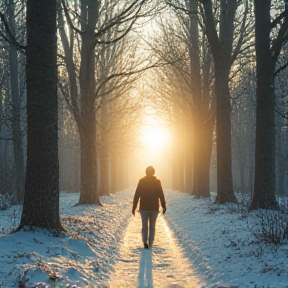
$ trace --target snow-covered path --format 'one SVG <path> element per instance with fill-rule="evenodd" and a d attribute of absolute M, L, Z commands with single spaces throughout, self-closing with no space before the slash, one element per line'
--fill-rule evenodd
<path fill-rule="evenodd" d="M 117 288 L 121 287 L 130 288 L 165 288 L 200 287 L 200 282 L 194 274 L 188 261 L 184 256 L 181 249 L 178 245 L 163 215 L 158 218 L 156 226 L 156 235 L 153 249 L 143 249 L 141 241 L 141 221 L 139 213 L 135 217 L 131 217 L 122 246 L 120 249 L 120 258 L 115 267 L 115 272 L 111 277 L 110 288 Z"/>
<path fill-rule="evenodd" d="M 236 205 L 214 205 L 215 194 L 209 199 L 196 200 L 187 194 L 166 190 L 167 208 L 165 216 L 161 215 L 157 220 L 155 246 L 150 250 L 143 250 L 141 240 L 141 220 L 138 212 L 135 218 L 131 214 L 131 201 L 134 190 L 128 189 L 114 195 L 100 197 L 104 207 L 92 205 L 73 206 L 79 199 L 79 193 L 62 193 L 60 199 L 61 220 L 70 233 L 64 233 L 59 237 L 40 229 L 25 230 L 10 234 L 11 230 L 19 225 L 22 207 L 13 205 L 0 213 L 0 288 L 8 288 L 17 287 L 20 280 L 25 284 L 25 288 L 55 287 L 60 288 L 74 287 L 81 288 L 190 288 L 233 288 L 288 288 L 288 238 L 278 246 L 267 245 L 256 239 L 254 233 L 260 227 L 256 212 L 247 214 Z"/>

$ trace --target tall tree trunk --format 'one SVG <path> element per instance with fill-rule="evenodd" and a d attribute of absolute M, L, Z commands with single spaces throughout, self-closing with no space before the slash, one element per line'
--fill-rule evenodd
<path fill-rule="evenodd" d="M 120 191 L 124 189 L 124 179 L 125 175 L 124 170 L 124 159 L 123 155 L 119 154 L 117 158 L 118 158 L 116 177 L 116 187 L 117 191 Z"/>
<path fill-rule="evenodd" d="M 247 158 L 246 159 L 245 154 L 240 152 L 239 155 L 240 157 L 239 162 L 239 166 L 240 182 L 240 190 L 243 195 L 247 189 L 246 190 L 245 173 L 245 162 L 244 162 Z M 242 144 L 241 146 L 242 147 L 241 149 L 245 150 L 245 148 Z M 244 150 L 243 152 L 245 152 Z"/>
<path fill-rule="evenodd" d="M 24 162 L 23 141 L 20 118 L 21 116 L 21 100 L 19 90 L 18 60 L 17 56 L 17 52 L 16 47 L 10 46 L 8 50 L 9 55 L 10 77 L 11 96 L 12 102 L 12 127 L 13 143 L 13 147 L 15 166 L 16 174 L 17 188 L 16 203 L 23 203 L 24 195 L 24 189 L 25 173 Z M 15 36 L 15 15 L 14 17 L 15 9 L 15 4 L 13 0 L 9 2 L 9 22 L 11 31 Z"/>
<path fill-rule="evenodd" d="M 197 179 L 196 183 L 193 184 L 193 195 L 195 195 L 195 198 L 210 197 L 210 168 L 212 148 L 212 141 L 214 121 L 210 121 L 204 125 L 204 119 L 202 118 L 202 124 L 198 125 L 198 132 L 196 133 L 197 137 L 197 141 L 193 141 L 194 147 L 194 155 L 192 160 L 196 162 L 194 165 L 195 168 L 193 180 Z"/>
<path fill-rule="evenodd" d="M 107 129 L 108 125 L 107 108 L 107 102 L 104 96 L 101 100 L 101 130 L 101 147 L 100 151 L 101 151 L 100 157 L 101 161 L 101 186 L 100 193 L 103 195 L 109 195 L 109 164 L 109 152 L 108 133 Z"/>
<path fill-rule="evenodd" d="M 198 8 L 199 0 L 190 0 L 185 2 L 186 8 L 189 12 L 189 21 L 185 22 L 184 24 L 187 35 L 187 42 L 186 42 L 189 53 L 190 79 L 189 87 L 191 92 L 191 99 L 189 99 L 190 112 L 192 117 L 192 123 L 190 131 L 188 131 L 188 139 L 191 139 L 190 146 L 191 162 L 189 163 L 189 159 L 186 160 L 186 172 L 186 181 L 185 189 L 189 194 L 194 195 L 198 198 L 203 197 L 209 197 L 210 195 L 209 181 L 210 177 L 210 169 L 207 169 L 207 156 L 210 160 L 212 147 L 210 147 L 205 143 L 208 131 L 211 131 L 211 139 L 213 130 L 208 128 L 210 125 L 205 124 L 211 112 L 211 108 L 210 93 L 205 90 L 210 85 L 206 86 L 209 81 L 205 74 L 206 73 L 210 74 L 211 70 L 210 64 L 208 70 L 204 67 L 200 67 L 201 57 L 205 65 L 205 51 L 201 54 L 199 46 L 199 21 Z M 190 165 L 191 174 L 187 169 Z"/>
<path fill-rule="evenodd" d="M 97 172 L 96 149 L 96 122 L 92 114 L 90 120 L 84 125 L 84 129 L 79 131 L 80 132 L 81 148 L 81 191 L 79 200 L 78 205 L 83 204 L 96 204 L 101 205 L 101 203 L 97 193 Z"/>
<path fill-rule="evenodd" d="M 217 100 L 216 127 L 216 131 L 217 139 L 216 137 L 217 160 L 217 192 L 216 203 L 221 204 L 228 202 L 237 202 L 237 200 L 234 193 L 232 175 L 232 169 L 231 165 L 232 161 L 231 140 L 231 117 L 230 112 L 231 108 L 230 99 L 230 93 L 228 84 L 229 82 L 229 75 L 230 67 L 223 67 L 223 61 L 225 64 L 225 59 L 221 58 L 223 59 L 219 63 L 215 62 L 215 74 L 217 75 L 215 78 L 215 88 Z"/>
<path fill-rule="evenodd" d="M 57 76 L 56 57 L 57 49 L 56 26 L 56 0 L 47 1 L 31 0 L 27 0 L 27 28 L 26 69 L 27 93 L 27 123 L 28 127 L 27 146 L 27 166 L 25 192 L 24 202 L 21 222 L 19 228 L 26 226 L 35 226 L 42 227 L 46 229 L 62 230 L 59 214 L 59 172 L 58 149 L 58 110 L 57 87 Z"/>
<path fill-rule="evenodd" d="M 276 185 L 277 183 L 276 190 L 278 195 L 284 196 L 285 194 L 285 176 L 286 172 L 285 161 L 283 145 L 284 140 L 282 136 L 282 134 L 279 138 L 279 145 L 278 143 L 279 154 L 277 158 L 277 167 L 276 171 L 278 172 L 277 174 Z M 279 131 L 279 133 L 282 133 L 282 131 Z"/>
<path fill-rule="evenodd" d="M 17 52 L 15 47 L 9 47 L 9 53 L 10 75 L 11 88 L 12 108 L 12 126 L 13 144 L 13 148 L 15 165 L 17 184 L 17 188 L 16 203 L 23 203 L 24 195 L 24 189 L 25 173 L 24 162 L 23 141 L 20 118 L 21 116 L 21 102 L 19 92 L 18 79 L 18 75 Z"/>
<path fill-rule="evenodd" d="M 184 171 L 185 165 L 184 156 L 182 152 L 181 155 L 178 159 L 178 176 L 179 190 L 180 192 L 184 192 L 185 190 L 184 175 Z"/>
<path fill-rule="evenodd" d="M 195 195 L 195 198 L 199 198 L 201 197 L 202 187 L 202 176 L 203 176 L 202 172 L 203 164 L 202 166 L 203 160 L 203 154 L 204 156 L 203 145 L 202 129 L 201 121 L 198 114 L 202 112 L 195 110 L 193 114 L 194 121 L 193 122 L 193 136 L 192 151 L 193 157 L 192 155 L 193 170 L 192 168 L 193 174 L 192 173 L 193 182 L 193 186 L 192 195 Z"/>
<path fill-rule="evenodd" d="M 123 158 L 123 174 L 122 172 L 123 178 L 123 189 L 127 189 L 129 186 L 128 168 L 129 167 L 128 162 L 128 158 L 129 157 L 125 156 Z"/>
<path fill-rule="evenodd" d="M 217 192 L 216 203 L 237 202 L 234 192 L 233 187 L 231 160 L 231 127 L 230 104 L 229 76 L 232 60 L 232 49 L 234 26 L 234 22 L 235 12 L 237 8 L 237 0 L 220 0 L 220 28 L 219 37 L 216 28 L 213 13 L 211 0 L 201 0 L 205 13 L 205 25 L 207 37 L 210 45 L 215 65 L 215 82 L 216 104 L 216 127 L 217 171 Z"/>
<path fill-rule="evenodd" d="M 107 69 L 108 65 L 104 65 L 106 69 L 106 73 L 95 69 L 100 69 L 101 63 L 95 63 L 95 46 L 102 46 L 104 50 L 110 48 L 108 44 L 113 44 L 113 45 L 125 37 L 138 17 L 145 0 L 139 1 L 137 0 L 117 6 L 116 3 L 108 1 L 103 7 L 102 1 L 96 0 L 84 0 L 82 1 L 75 1 L 75 7 L 80 3 L 80 29 L 78 23 L 72 23 L 71 19 L 79 14 L 76 8 L 74 12 L 69 10 L 64 1 L 62 3 L 68 24 L 71 30 L 71 35 L 77 34 L 81 39 L 80 44 L 71 36 L 68 42 L 65 32 L 63 17 L 59 14 L 59 21 L 60 33 L 63 43 L 65 54 L 66 67 L 69 75 L 69 82 L 70 93 L 68 101 L 76 121 L 79 133 L 83 133 L 80 137 L 82 147 L 95 145 L 94 150 L 96 149 L 95 140 L 92 136 L 85 140 L 83 135 L 90 136 L 85 133 L 85 125 L 95 125 L 94 129 L 96 129 L 95 121 L 96 117 L 96 113 L 95 100 L 104 83 L 112 79 L 110 75 L 115 73 L 115 67 Z M 97 161 L 95 155 L 101 155 L 89 148 L 86 152 L 81 151 L 81 156 L 86 157 L 96 163 L 89 163 L 85 160 L 81 161 L 81 179 L 91 177 L 89 187 L 95 187 L 94 191 L 95 195 L 91 198 L 91 188 L 86 190 L 87 184 L 81 184 L 81 194 L 79 204 L 82 204 L 82 199 L 94 199 L 93 203 L 100 203 L 99 196 L 100 186 L 97 171 L 88 171 L 88 167 L 97 167 Z M 80 89 L 77 85 L 75 69 L 77 67 L 80 62 L 80 73 L 79 75 Z M 77 59 L 77 51 L 72 51 L 78 44 L 81 48 L 80 56 L 81 60 Z M 101 59 L 100 53 L 98 48 L 97 53 L 97 60 Z M 93 113 L 95 119 L 89 124 L 91 117 Z M 99 17 L 99 12 L 103 12 L 100 20 Z M 88 145 L 86 141 L 94 141 Z M 92 126 L 87 129 L 92 132 Z M 112 90 L 116 88 L 112 84 Z M 89 173 L 85 177 L 83 173 Z M 86 156 L 82 153 L 91 154 Z M 110 59 L 106 59 L 110 64 Z M 110 58 L 107 54 L 105 57 Z M 100 169 L 102 165 L 98 165 Z"/>
<path fill-rule="evenodd" d="M 210 196 L 209 185 L 209 173 L 208 176 L 204 174 L 204 167 L 205 155 L 210 152 L 205 150 L 206 146 L 205 143 L 203 130 L 206 113 L 206 105 L 203 105 L 202 88 L 200 66 L 199 32 L 198 21 L 198 0 L 189 0 L 190 20 L 190 37 L 189 54 L 190 58 L 191 80 L 192 100 L 193 104 L 192 109 L 193 124 L 192 131 L 193 135 L 192 152 L 192 161 L 193 169 L 192 178 L 193 188 L 192 193 L 197 198 Z M 208 191 L 203 187 L 207 188 L 207 183 L 204 182 L 208 180 Z"/>
<path fill-rule="evenodd" d="M 193 188 L 192 171 L 193 164 L 192 163 L 193 159 L 192 158 L 192 152 L 191 148 L 193 144 L 191 137 L 190 138 L 188 134 L 188 139 L 185 151 L 185 156 L 186 154 L 185 161 L 185 193 L 192 195 Z M 190 133 L 190 129 L 186 129 L 187 133 Z"/>
<path fill-rule="evenodd" d="M 73 59 L 73 48 L 74 42 L 69 44 L 67 36 L 64 29 L 64 21 L 61 13 L 59 10 L 59 29 L 65 53 L 66 68 L 68 72 L 70 83 L 69 82 L 71 97 L 71 107 L 77 126 L 80 135 L 81 157 L 81 179 L 80 198 L 78 204 L 101 204 L 99 197 L 99 192 L 97 188 L 98 176 L 97 170 L 96 135 L 96 123 L 95 106 L 94 102 L 95 98 L 95 89 L 96 85 L 95 78 L 95 46 L 96 42 L 94 29 L 98 20 L 99 5 L 99 1 L 86 0 L 88 1 L 81 1 L 81 31 L 82 29 L 81 38 L 82 42 L 81 51 L 80 73 L 79 77 L 80 83 L 80 105 L 78 102 L 78 91 L 75 68 L 76 69 Z M 93 169 L 91 172 L 89 169 Z"/>
<path fill-rule="evenodd" d="M 179 191 L 179 180 L 178 165 L 178 161 L 177 161 L 179 156 L 178 155 L 176 151 L 172 156 L 172 187 L 173 190 Z"/>
<path fill-rule="evenodd" d="M 285 148 L 284 150 L 285 144 L 284 146 L 285 141 L 282 129 L 284 124 L 283 121 L 282 117 L 279 115 L 277 115 L 276 122 L 276 153 L 276 164 L 275 162 L 276 168 L 276 176 L 277 174 L 276 181 L 276 190 L 278 195 L 284 196 L 285 192 L 285 178 L 286 170 L 287 170 L 285 166 Z M 278 111 L 278 106 L 277 109 Z"/>
<path fill-rule="evenodd" d="M 117 175 L 116 177 L 117 171 L 117 161 L 116 157 L 115 148 L 114 148 L 111 154 L 111 184 L 110 183 L 111 189 L 111 193 L 113 193 L 113 195 L 116 191 L 117 193 L 116 181 L 117 181 L 116 179 Z"/>
<path fill-rule="evenodd" d="M 271 0 L 263 0 L 262 2 L 254 1 L 255 9 L 255 33 L 257 73 L 256 106 L 256 130 L 255 153 L 255 169 L 254 192 L 250 209 L 262 208 L 266 209 L 270 208 L 274 209 L 278 207 L 275 195 L 275 115 L 274 111 L 275 107 L 274 74 L 275 64 L 270 46 L 271 45 L 270 36 L 270 10 Z"/>
<path fill-rule="evenodd" d="M 254 178 L 254 169 L 255 161 L 254 163 L 255 155 L 255 149 L 254 144 L 255 140 L 255 129 L 254 125 L 250 125 L 248 126 L 247 143 L 254 143 L 251 145 L 247 145 L 246 149 L 247 151 L 247 157 L 248 167 L 246 176 L 247 178 L 247 187 L 250 195 L 252 195 L 253 190 Z M 255 113 L 254 104 L 253 107 L 249 107 L 248 114 L 248 123 L 255 123 Z"/>
<path fill-rule="evenodd" d="M 205 144 L 204 142 L 204 148 L 206 145 L 204 156 L 203 154 L 202 162 L 203 160 L 202 167 L 202 173 L 203 173 L 202 177 L 203 181 L 201 186 L 200 195 L 202 197 L 210 197 L 210 168 L 211 164 L 212 146 L 213 140 L 212 142 L 213 137 L 213 133 L 214 121 L 211 121 L 211 123 L 207 124 L 206 123 L 207 127 L 206 126 L 207 131 L 204 131 L 205 134 L 204 137 Z"/>
<path fill-rule="evenodd" d="M 179 183 L 179 162 L 180 152 L 179 154 L 180 149 L 179 132 L 175 126 L 174 132 L 176 136 L 175 135 L 174 140 L 172 146 L 172 150 L 173 152 L 171 153 L 172 157 L 171 156 L 172 167 L 171 171 L 172 173 L 171 177 L 172 181 L 172 189 L 178 191 L 180 190 Z"/>
<path fill-rule="evenodd" d="M 80 198 L 78 204 L 101 204 L 98 194 L 97 187 L 97 165 L 96 142 L 96 116 L 94 111 L 95 107 L 94 102 L 95 97 L 94 93 L 95 85 L 95 40 L 94 31 L 96 23 L 98 19 L 98 1 L 87 0 L 81 2 L 81 25 L 83 33 L 81 36 L 82 42 L 81 53 L 80 78 L 81 102 L 81 116 L 82 121 L 80 130 L 81 152 L 81 189 Z"/>
<path fill-rule="evenodd" d="M 80 190 L 80 158 L 79 147 L 75 145 L 73 148 L 74 160 L 74 171 L 73 169 L 74 178 L 72 182 L 73 184 L 72 191 L 75 192 L 79 192 Z"/>
<path fill-rule="evenodd" d="M 184 156 L 185 148 L 184 143 L 185 139 L 184 134 L 185 133 L 184 129 L 179 129 L 179 130 L 176 137 L 177 138 L 176 147 L 175 146 L 176 150 L 174 157 L 175 173 L 175 178 L 177 187 L 177 191 L 184 192 L 185 190 L 185 185 L 184 180 L 185 180 L 184 176 L 185 166 L 185 158 L 184 160 L 185 154 Z"/>

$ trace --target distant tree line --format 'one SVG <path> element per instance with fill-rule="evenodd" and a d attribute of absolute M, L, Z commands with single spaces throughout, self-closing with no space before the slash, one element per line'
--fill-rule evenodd
<path fill-rule="evenodd" d="M 174 172 L 174 189 L 188 192 L 197 198 L 210 196 L 209 182 L 212 182 L 217 192 L 216 203 L 236 202 L 235 191 L 251 195 L 251 209 L 264 208 L 277 208 L 276 193 L 283 196 L 287 175 L 287 133 L 286 129 L 287 91 L 284 87 L 287 63 L 287 3 L 266 1 L 219 1 L 201 0 L 179 1 L 167 0 L 166 2 L 171 8 L 171 16 L 174 21 L 167 21 L 164 16 L 159 20 L 162 30 L 153 44 L 153 49 L 161 58 L 178 59 L 174 64 L 163 69 L 162 74 L 165 84 L 170 86 L 170 96 L 174 104 L 174 114 L 184 126 L 178 144 L 185 152 L 185 157 L 175 157 L 174 166 L 181 173 Z M 274 103 L 281 103 L 282 105 L 277 108 Z M 209 181 L 210 175 L 216 175 L 213 179 Z M 217 171 L 212 170 L 215 164 Z"/>

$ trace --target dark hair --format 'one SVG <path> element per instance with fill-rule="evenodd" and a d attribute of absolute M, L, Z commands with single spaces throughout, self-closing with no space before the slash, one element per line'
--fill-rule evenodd
<path fill-rule="evenodd" d="M 155 174 L 155 170 L 153 166 L 148 166 L 145 171 L 147 176 L 153 176 Z"/>

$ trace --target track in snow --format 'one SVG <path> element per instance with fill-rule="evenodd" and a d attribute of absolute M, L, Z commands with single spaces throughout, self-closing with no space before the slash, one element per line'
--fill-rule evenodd
<path fill-rule="evenodd" d="M 184 256 L 181 249 L 178 245 L 176 240 L 165 219 L 162 215 L 157 219 L 155 240 L 153 249 L 142 249 L 141 232 L 141 221 L 139 213 L 135 217 L 131 217 L 124 239 L 124 243 L 120 249 L 120 258 L 115 267 L 115 271 L 110 280 L 109 288 L 186 288 L 201 287 L 200 282 L 188 261 Z"/>

